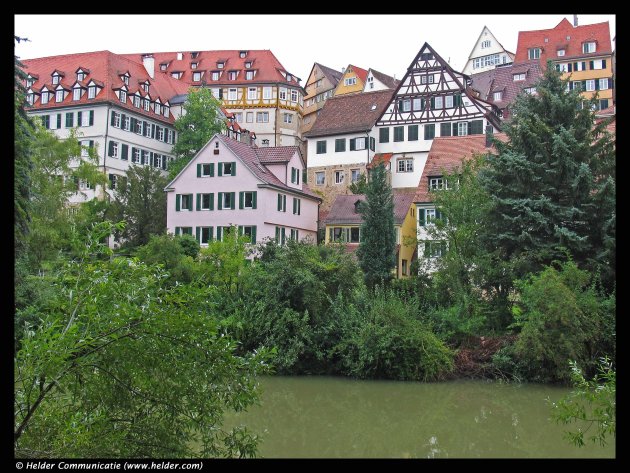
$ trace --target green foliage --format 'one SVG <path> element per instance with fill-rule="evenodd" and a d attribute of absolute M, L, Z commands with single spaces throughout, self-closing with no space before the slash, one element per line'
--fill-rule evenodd
<path fill-rule="evenodd" d="M 147 265 L 151 265 L 160 264 L 167 271 L 168 277 L 163 281 L 170 285 L 188 283 L 192 282 L 197 271 L 194 259 L 199 251 L 199 244 L 192 237 L 192 243 L 189 235 L 179 236 L 173 236 L 171 233 L 166 235 L 152 235 L 148 243 L 138 248 L 136 256 Z M 195 250 L 194 243 L 196 246 L 196 253 Z"/>
<path fill-rule="evenodd" d="M 354 323 L 346 324 L 344 337 L 337 349 L 343 359 L 344 370 L 350 375 L 362 378 L 387 378 L 392 379 L 430 381 L 439 379 L 453 368 L 453 353 L 432 333 L 430 325 L 418 314 L 418 300 L 406 300 L 392 291 L 376 289 L 358 310 L 360 315 L 348 319 Z"/>
<path fill-rule="evenodd" d="M 598 443 L 602 446 L 606 445 L 608 436 L 616 437 L 616 372 L 608 358 L 601 358 L 597 373 L 591 380 L 587 380 L 575 361 L 570 361 L 571 377 L 574 389 L 569 395 L 557 402 L 551 402 L 553 420 L 566 425 L 574 422 L 578 422 L 577 431 L 566 431 L 565 436 L 570 442 L 580 447 L 585 444 L 585 437 L 594 443 Z M 588 435 L 589 430 L 595 425 L 595 432 Z"/>
<path fill-rule="evenodd" d="M 108 258 L 112 252 L 99 242 L 114 229 L 110 223 L 95 226 L 79 258 L 68 261 L 53 280 L 52 293 L 44 307 L 26 308 L 40 319 L 37 328 L 27 324 L 15 360 L 15 419 L 14 448 L 17 457 L 77 457 L 81 458 L 126 457 L 130 458 L 248 456 L 255 454 L 255 437 L 241 429 L 226 431 L 220 427 L 225 409 L 242 410 L 258 399 L 256 376 L 268 370 L 265 351 L 235 356 L 236 343 L 217 331 L 216 324 L 197 309 L 211 296 L 212 288 L 193 284 L 165 288 L 161 285 L 165 275 L 161 269 L 127 258 Z M 193 445 L 199 445 L 200 451 L 193 451 Z"/>
<path fill-rule="evenodd" d="M 606 305 L 598 295 L 588 272 L 579 269 L 573 261 L 560 264 L 559 270 L 549 266 L 538 274 L 517 282 L 519 293 L 519 299 L 514 307 L 515 326 L 521 329 L 514 348 L 514 353 L 518 361 L 528 368 L 527 377 L 539 381 L 566 381 L 570 380 L 569 360 L 573 360 L 583 366 L 589 367 L 592 362 L 602 355 L 599 347 L 614 344 L 614 340 L 606 340 L 606 336 L 611 332 L 609 325 L 612 321 L 605 315 Z"/>
<path fill-rule="evenodd" d="M 353 194 L 360 195 L 367 193 L 367 185 L 368 185 L 365 173 L 361 173 L 357 181 L 350 184 L 348 188 Z"/>
<path fill-rule="evenodd" d="M 152 235 L 159 235 L 166 232 L 166 218 L 167 212 L 166 205 L 167 199 L 164 190 L 169 181 L 163 175 L 161 170 L 148 166 L 135 166 L 131 165 L 126 173 L 126 177 L 117 188 L 117 199 L 112 206 L 112 214 L 115 221 L 123 220 L 128 222 L 123 231 L 117 233 L 117 239 L 122 239 L 124 247 L 134 247 L 146 244 Z"/>
<path fill-rule="evenodd" d="M 596 97 L 582 106 L 583 98 L 577 90 L 569 91 L 561 75 L 550 62 L 544 75 L 536 87 L 537 95 L 520 94 L 513 107 L 513 118 L 505 123 L 504 130 L 509 138 L 509 143 L 495 142 L 500 154 L 489 160 L 489 167 L 481 172 L 482 183 L 491 196 L 491 210 L 484 238 L 485 245 L 491 251 L 496 250 L 496 260 L 511 260 L 516 278 L 539 270 L 553 261 L 566 258 L 566 248 L 574 261 L 593 270 L 608 268 L 607 281 L 609 288 L 614 280 L 615 248 L 615 153 L 613 139 L 604 129 L 605 123 L 595 125 L 593 107 L 596 103 Z"/>
<path fill-rule="evenodd" d="M 358 208 L 363 217 L 361 228 L 363 241 L 361 242 L 357 252 L 361 268 L 364 272 L 366 284 L 371 288 L 380 283 L 388 283 L 393 276 L 392 269 L 396 267 L 394 216 L 394 207 L 391 187 L 387 180 L 387 176 L 384 166 L 381 164 L 372 169 L 366 191 L 366 201 Z"/>
<path fill-rule="evenodd" d="M 220 108 L 221 104 L 212 94 L 209 88 L 203 87 L 199 88 L 190 88 L 185 104 L 183 105 L 184 113 L 174 122 L 178 135 L 177 143 L 173 146 L 173 152 L 177 158 L 169 167 L 169 181 L 173 179 L 216 133 L 221 133 L 225 126 Z"/>

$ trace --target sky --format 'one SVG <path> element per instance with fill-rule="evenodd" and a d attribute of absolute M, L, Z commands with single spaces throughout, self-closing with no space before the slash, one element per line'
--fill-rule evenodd
<path fill-rule="evenodd" d="M 177 51 L 270 49 L 287 71 L 302 79 L 301 83 L 304 87 L 314 62 L 339 70 L 350 64 L 366 69 L 372 68 L 400 79 L 424 42 L 428 42 L 456 70 L 462 70 L 485 24 L 507 51 L 516 52 L 518 31 L 553 28 L 565 17 L 573 24 L 573 14 L 515 15 L 468 14 L 464 15 L 346 15 L 170 15 L 14 15 L 14 34 L 30 39 L 15 46 L 16 55 L 23 59 L 105 50 L 115 53 L 135 53 Z M 611 40 L 616 34 L 616 19 L 614 14 L 578 15 L 578 25 L 609 21 Z"/>

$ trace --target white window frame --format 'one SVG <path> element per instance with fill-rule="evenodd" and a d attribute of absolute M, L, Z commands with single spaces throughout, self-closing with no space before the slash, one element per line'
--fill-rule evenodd
<path fill-rule="evenodd" d="M 253 209 L 254 195 L 254 191 L 245 191 L 243 195 L 243 208 L 246 209 Z M 251 201 L 249 207 L 247 204 L 247 198 L 249 194 Z"/>
<path fill-rule="evenodd" d="M 134 148 L 131 158 L 132 158 L 132 163 L 137 164 L 139 164 L 141 161 L 141 149 L 139 148 Z"/>
<path fill-rule="evenodd" d="M 397 160 L 397 172 L 400 173 L 406 173 L 413 172 L 413 158 L 401 158 Z"/>
<path fill-rule="evenodd" d="M 435 207 L 430 209 L 425 209 L 425 226 L 434 225 L 435 225 L 436 215 L 436 211 Z"/>
<path fill-rule="evenodd" d="M 585 86 L 586 91 L 595 91 L 595 80 L 593 79 L 587 79 L 586 82 Z"/>
<path fill-rule="evenodd" d="M 150 109 L 150 100 L 147 98 L 145 98 L 144 101 L 144 110 L 148 112 Z"/>
<path fill-rule="evenodd" d="M 524 73 L 519 73 L 517 74 L 513 74 L 513 81 L 521 81 L 525 80 L 526 76 L 525 78 L 526 74 Z"/>
<path fill-rule="evenodd" d="M 49 101 L 49 92 L 47 91 L 43 91 L 41 94 L 40 103 L 43 104 L 47 104 Z"/>
<path fill-rule="evenodd" d="M 445 98 L 445 108 L 453 108 L 454 106 L 454 99 L 452 95 L 446 95 Z"/>
<path fill-rule="evenodd" d="M 442 109 L 443 107 L 443 97 L 441 96 L 436 96 L 434 100 L 434 109 Z"/>
<path fill-rule="evenodd" d="M 596 52 L 596 42 L 587 42 L 583 43 L 583 53 L 592 53 Z"/>
<path fill-rule="evenodd" d="M 95 86 L 89 86 L 88 89 L 88 99 L 93 99 L 96 97 L 97 93 L 97 87 Z"/>
<path fill-rule="evenodd" d="M 437 177 L 433 178 L 429 178 L 429 190 L 440 190 L 444 188 L 445 180 L 441 177 Z M 448 187 L 446 184 L 446 188 L 448 189 Z"/>
<path fill-rule="evenodd" d="M 338 171 L 334 171 L 335 179 L 335 184 L 341 184 L 344 182 L 345 176 L 345 175 L 343 170 L 336 170 Z"/>
<path fill-rule="evenodd" d="M 293 123 L 293 114 L 289 113 L 283 113 L 283 122 L 288 124 Z"/>
<path fill-rule="evenodd" d="M 360 169 L 351 169 L 351 183 L 353 183 L 358 182 L 361 174 Z"/>
<path fill-rule="evenodd" d="M 212 200 L 212 193 L 201 193 L 200 202 L 200 210 L 209 210 L 211 209 L 210 204 Z M 208 204 L 206 207 L 204 204 L 204 196 L 208 196 Z"/>
<path fill-rule="evenodd" d="M 483 49 L 490 48 L 491 46 L 491 41 L 489 40 L 484 40 L 483 42 L 482 40 L 481 47 Z"/>
<path fill-rule="evenodd" d="M 325 171 L 315 172 L 315 184 L 318 185 L 325 185 Z"/>
<path fill-rule="evenodd" d="M 231 88 L 229 89 L 228 90 L 228 100 L 234 101 L 237 100 L 238 93 L 236 88 Z"/>
<path fill-rule="evenodd" d="M 191 211 L 190 209 L 194 208 L 193 207 L 193 194 L 181 194 L 180 209 L 180 211 Z M 184 200 L 186 197 L 186 200 L 190 199 L 190 202 L 186 204 Z"/>
<path fill-rule="evenodd" d="M 529 60 L 540 59 L 541 53 L 541 48 L 529 48 L 528 51 L 528 58 Z"/>
<path fill-rule="evenodd" d="M 349 77 L 344 79 L 344 85 L 347 86 L 356 85 L 357 80 L 356 77 Z"/>
<path fill-rule="evenodd" d="M 220 72 L 216 71 L 213 71 L 212 73 L 211 80 L 215 81 L 219 80 L 220 76 Z"/>
<path fill-rule="evenodd" d="M 165 138 L 165 130 L 163 127 L 159 127 L 157 131 L 157 137 L 158 141 L 160 141 L 164 142 Z"/>
<path fill-rule="evenodd" d="M 496 101 L 501 101 L 502 99 L 503 92 L 501 91 L 497 91 L 493 93 L 493 100 Z"/>
<path fill-rule="evenodd" d="M 458 135 L 456 136 L 467 136 L 469 133 L 468 126 L 468 122 L 464 121 L 462 122 L 458 122 L 457 125 L 457 129 Z"/>
<path fill-rule="evenodd" d="M 256 115 L 256 122 L 259 123 L 268 123 L 269 121 L 269 112 L 257 112 Z M 263 119 L 258 119 L 261 118 Z"/>
<path fill-rule="evenodd" d="M 58 74 L 54 74 L 53 76 L 52 74 L 52 84 L 54 85 L 58 85 L 60 82 L 60 76 Z"/>
<path fill-rule="evenodd" d="M 246 112 L 246 123 L 253 123 L 254 119 L 254 112 Z"/>
<path fill-rule="evenodd" d="M 287 89 L 283 87 L 280 87 L 279 90 L 279 100 L 286 100 L 287 98 Z"/>
<path fill-rule="evenodd" d="M 232 193 L 230 192 L 223 192 L 222 210 L 229 210 L 233 209 L 231 208 L 236 206 L 234 202 L 232 202 Z M 229 205 L 225 204 L 229 201 Z"/>
<path fill-rule="evenodd" d="M 134 107 L 139 108 L 141 107 L 141 103 L 140 96 L 136 94 L 135 96 L 134 94 L 133 103 Z"/>
<path fill-rule="evenodd" d="M 609 89 L 609 79 L 607 78 L 600 78 L 599 81 L 599 90 L 605 90 Z"/>
<path fill-rule="evenodd" d="M 57 90 L 55 93 L 55 102 L 59 103 L 63 101 L 65 97 L 64 91 L 62 88 L 61 90 Z"/>
<path fill-rule="evenodd" d="M 248 80 L 253 80 L 255 75 L 254 72 L 256 71 L 246 71 L 246 74 L 245 79 Z"/>
<path fill-rule="evenodd" d="M 298 100 L 298 93 L 296 89 L 291 89 L 290 92 L 290 98 L 291 102 L 296 103 Z"/>
<path fill-rule="evenodd" d="M 366 149 L 366 138 L 364 137 L 357 137 L 359 138 L 355 138 L 355 150 L 357 151 Z"/>
<path fill-rule="evenodd" d="M 228 80 L 233 81 L 234 81 L 237 79 L 238 73 L 237 71 L 229 71 L 228 74 Z"/>
<path fill-rule="evenodd" d="M 263 99 L 271 99 L 272 97 L 272 87 L 263 87 Z"/>
<path fill-rule="evenodd" d="M 198 71 L 197 72 L 193 72 L 193 76 L 192 80 L 196 82 L 200 81 L 202 76 L 202 72 Z"/>
<path fill-rule="evenodd" d="M 126 103 L 127 101 L 127 92 L 123 90 L 120 90 L 119 95 L 119 99 L 121 103 Z"/>
<path fill-rule="evenodd" d="M 113 111 L 113 126 L 117 128 L 121 128 L 121 114 L 117 112 Z"/>
<path fill-rule="evenodd" d="M 75 87 L 73 90 L 73 96 L 72 100 L 75 101 L 76 101 L 80 100 L 81 96 L 81 87 Z"/>
<path fill-rule="evenodd" d="M 256 87 L 249 87 L 248 90 L 248 100 L 257 100 L 258 98 L 258 88 Z"/>
<path fill-rule="evenodd" d="M 566 52 L 565 49 L 561 49 L 557 50 L 557 55 L 558 57 L 562 57 L 565 56 Z"/>

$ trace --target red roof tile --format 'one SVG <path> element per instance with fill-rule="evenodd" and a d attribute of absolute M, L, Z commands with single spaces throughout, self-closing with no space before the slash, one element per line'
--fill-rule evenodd
<path fill-rule="evenodd" d="M 325 225 L 338 224 L 362 224 L 362 215 L 356 211 L 356 202 L 365 202 L 366 196 L 362 194 L 356 195 L 338 195 L 335 199 L 330 210 L 323 221 Z M 402 224 L 406 216 L 410 206 L 414 200 L 414 189 L 393 189 L 394 213 L 394 223 L 398 225 Z"/>
<path fill-rule="evenodd" d="M 138 88 L 133 85 L 139 79 L 142 83 L 147 79 L 150 83 L 149 95 L 154 100 L 159 97 L 162 103 L 168 102 L 173 96 L 187 92 L 188 86 L 162 74 L 157 74 L 154 80 L 150 78 L 142 63 L 138 63 L 109 51 L 100 51 L 96 52 L 83 53 L 22 60 L 26 72 L 40 77 L 34 83 L 32 88 L 40 90 L 45 84 L 50 91 L 58 86 L 49 84 L 52 74 L 55 70 L 76 71 L 80 66 L 85 72 L 90 71 L 83 82 L 87 85 L 92 81 L 104 88 L 92 99 L 88 99 L 88 94 L 84 93 L 80 100 L 73 101 L 72 93 L 68 94 L 62 103 L 57 103 L 54 99 L 43 105 L 38 100 L 32 108 L 36 110 L 52 109 L 74 105 L 83 105 L 106 102 L 110 102 L 156 120 L 167 121 L 172 123 L 175 119 L 172 115 L 167 119 L 162 114 L 158 115 L 151 111 L 147 112 L 142 108 L 135 108 L 130 97 Z M 124 84 L 119 76 L 129 71 L 130 77 L 127 103 L 121 103 L 114 92 Z M 69 72 L 60 82 L 64 87 L 69 88 L 76 83 L 76 76 L 74 72 Z"/>
<path fill-rule="evenodd" d="M 428 179 L 432 176 L 442 176 L 446 173 L 451 173 L 459 167 L 464 159 L 470 159 L 474 154 L 487 153 L 497 154 L 494 147 L 489 148 L 485 147 L 486 135 L 470 135 L 468 136 L 446 137 L 439 137 L 434 139 L 415 195 L 414 202 L 423 203 L 432 202 L 433 200 L 428 187 Z M 503 133 L 496 133 L 493 136 L 503 142 L 507 141 L 507 136 Z"/>
<path fill-rule="evenodd" d="M 362 81 L 365 85 L 367 78 L 368 71 L 357 66 L 351 65 L 350 63 L 349 68 L 351 67 L 353 71 Z"/>
<path fill-rule="evenodd" d="M 393 155 L 393 153 L 376 153 L 373 158 L 371 162 L 366 166 L 369 170 L 370 169 L 377 166 L 382 163 L 384 165 L 385 165 L 389 164 Z"/>
<path fill-rule="evenodd" d="M 329 98 L 320 112 L 311 130 L 303 135 L 307 137 L 314 137 L 356 132 L 362 132 L 370 130 L 390 102 L 393 90 L 388 89 L 378 91 L 355 94 L 346 94 Z"/>
<path fill-rule="evenodd" d="M 527 31 L 520 31 L 518 37 L 517 51 L 514 61 L 516 63 L 528 61 L 528 49 L 535 48 L 541 48 L 540 62 L 545 67 L 547 59 L 558 60 L 557 49 L 565 49 L 565 56 L 561 57 L 562 60 L 579 57 L 588 57 L 608 54 L 612 54 L 609 24 L 608 22 L 599 23 L 574 27 L 565 17 L 557 26 L 551 29 Z M 582 44 L 588 41 L 596 41 L 596 52 L 586 54 L 582 52 Z"/>

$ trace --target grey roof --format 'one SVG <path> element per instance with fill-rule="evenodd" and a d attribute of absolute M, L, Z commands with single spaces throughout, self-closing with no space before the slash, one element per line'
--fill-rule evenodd
<path fill-rule="evenodd" d="M 336 86 L 343 75 L 342 71 L 338 71 L 323 65 L 319 63 L 315 63 L 320 69 L 326 78 L 330 81 L 333 86 Z"/>
<path fill-rule="evenodd" d="M 386 86 L 391 89 L 395 89 L 398 85 L 400 81 L 388 75 L 378 71 L 371 69 L 373 76 Z"/>

